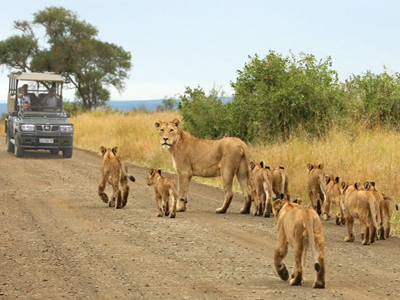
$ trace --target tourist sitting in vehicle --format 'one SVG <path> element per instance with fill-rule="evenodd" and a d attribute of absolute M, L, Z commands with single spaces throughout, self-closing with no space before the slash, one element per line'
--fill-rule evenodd
<path fill-rule="evenodd" d="M 57 106 L 58 100 L 59 102 L 59 97 L 56 96 L 56 93 L 54 88 L 51 88 L 49 91 L 48 95 L 44 98 L 42 103 L 43 103 L 44 106 L 50 106 L 52 107 Z"/>
<path fill-rule="evenodd" d="M 24 103 L 28 103 L 29 107 L 31 104 L 31 100 L 29 96 L 27 94 L 28 86 L 29 85 L 25 84 L 18 90 L 20 90 L 20 94 L 17 99 L 18 99 L 18 106 L 22 108 L 22 106 Z M 16 96 L 14 94 L 11 98 L 15 100 Z"/>
<path fill-rule="evenodd" d="M 30 103 L 26 102 L 24 102 L 22 108 L 23 111 L 30 111 L 31 110 L 30 105 Z"/>

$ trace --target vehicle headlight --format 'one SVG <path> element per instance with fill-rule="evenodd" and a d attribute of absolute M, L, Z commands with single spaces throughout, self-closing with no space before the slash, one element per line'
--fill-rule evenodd
<path fill-rule="evenodd" d="M 24 131 L 34 131 L 35 129 L 35 125 L 31 124 L 25 124 L 21 125 L 21 130 Z"/>
<path fill-rule="evenodd" d="M 60 131 L 62 132 L 66 132 L 70 133 L 73 132 L 73 126 L 71 125 L 60 125 Z"/>

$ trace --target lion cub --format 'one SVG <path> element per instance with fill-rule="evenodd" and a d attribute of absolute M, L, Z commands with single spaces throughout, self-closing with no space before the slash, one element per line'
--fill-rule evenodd
<path fill-rule="evenodd" d="M 166 216 L 170 215 L 170 218 L 175 218 L 176 214 L 178 194 L 177 196 L 177 187 L 175 182 L 173 178 L 163 177 L 160 169 L 156 170 L 152 167 L 147 174 L 147 185 L 152 186 L 153 184 L 154 188 L 156 197 L 156 202 L 158 210 L 157 217 L 162 217 L 165 213 L 165 217 Z M 169 201 L 171 198 L 171 208 L 169 208 L 170 204 Z"/>
<path fill-rule="evenodd" d="M 259 164 L 252 160 L 249 164 L 251 188 L 255 207 L 254 216 L 259 216 L 263 215 L 269 218 L 272 212 L 272 188 L 268 176 L 268 170 L 264 168 Z"/>
<path fill-rule="evenodd" d="M 111 149 L 101 146 L 100 148 L 103 158 L 103 164 L 101 170 L 101 177 L 100 182 L 98 188 L 98 195 L 102 201 L 109 204 L 109 207 L 122 208 L 126 206 L 128 200 L 129 190 L 128 177 L 133 183 L 136 179 L 131 175 L 127 173 L 128 170 L 124 160 L 120 157 L 117 156 L 118 146 Z M 113 190 L 110 202 L 108 196 L 104 191 L 107 183 L 111 185 Z"/>
<path fill-rule="evenodd" d="M 321 221 L 319 216 L 313 208 L 302 208 L 299 204 L 291 202 L 287 200 L 276 200 L 273 204 L 273 211 L 276 217 L 277 245 L 275 250 L 274 261 L 276 270 L 280 278 L 285 281 L 289 279 L 289 273 L 283 260 L 287 254 L 288 250 L 288 243 L 294 249 L 295 264 L 289 285 L 300 285 L 304 282 L 303 274 L 303 270 L 305 263 L 308 248 L 310 245 L 314 263 L 314 267 L 317 272 L 316 279 L 312 288 L 325 288 L 324 238 Z"/>
<path fill-rule="evenodd" d="M 344 212 L 347 224 L 348 234 L 343 241 L 348 242 L 354 242 L 355 238 L 353 233 L 354 221 L 355 219 L 359 219 L 362 232 L 362 245 L 368 245 L 374 242 L 377 234 L 378 226 L 377 218 L 379 217 L 377 214 L 377 205 L 375 196 L 369 190 L 358 190 L 357 183 L 351 184 L 344 180 L 340 181 L 340 190 L 344 205 Z"/>

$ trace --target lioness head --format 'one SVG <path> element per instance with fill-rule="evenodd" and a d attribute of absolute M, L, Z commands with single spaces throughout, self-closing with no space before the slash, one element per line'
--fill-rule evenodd
<path fill-rule="evenodd" d="M 180 136 L 180 131 L 178 125 L 179 127 L 180 122 L 176 117 L 173 121 L 169 122 L 161 121 L 159 120 L 155 122 L 155 127 L 157 128 L 159 135 L 161 144 L 163 149 L 168 149 L 172 146 L 179 140 Z"/>

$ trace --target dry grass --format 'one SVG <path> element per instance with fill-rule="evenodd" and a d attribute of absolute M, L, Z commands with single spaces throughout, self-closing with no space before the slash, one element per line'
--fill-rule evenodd
<path fill-rule="evenodd" d="M 250 145 L 251 157 L 271 166 L 283 165 L 288 172 L 290 181 L 289 187 L 292 198 L 301 197 L 307 205 L 309 201 L 307 191 L 307 163 L 324 163 L 326 173 L 335 175 L 352 182 L 357 181 L 374 180 L 379 190 L 397 199 L 400 194 L 400 187 L 397 183 L 400 179 L 400 134 L 394 131 L 380 130 L 368 131 L 356 125 L 345 130 L 333 129 L 325 140 L 311 142 L 302 137 L 294 138 L 285 143 L 261 145 Z M 180 115 L 176 112 L 149 113 L 132 111 L 128 112 L 97 111 L 90 113 L 85 113 L 71 119 L 75 127 L 74 143 L 76 147 L 93 151 L 99 153 L 100 146 L 112 147 L 117 145 L 120 149 L 120 154 L 128 161 L 137 165 L 160 168 L 169 172 L 175 172 L 172 165 L 172 160 L 169 152 L 161 149 L 154 124 L 154 120 L 171 120 Z M 400 235 L 400 212 L 395 212 L 392 217 L 393 225 L 393 232 Z M 220 179 L 212 179 L 194 178 L 198 181 L 215 186 L 221 187 Z M 4 133 L 4 124 L 0 124 L 0 132 Z M 239 191 L 237 183 L 234 188 Z"/>

